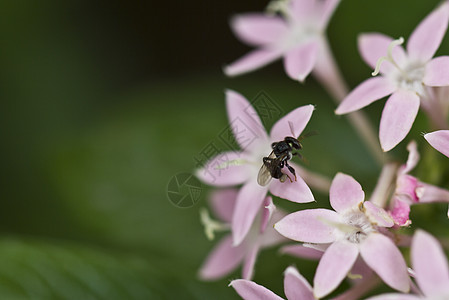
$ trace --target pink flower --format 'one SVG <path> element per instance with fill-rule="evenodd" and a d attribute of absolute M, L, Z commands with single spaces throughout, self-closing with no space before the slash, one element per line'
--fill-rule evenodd
<path fill-rule="evenodd" d="M 259 212 L 258 217 L 258 222 L 254 222 L 250 232 L 240 245 L 235 247 L 232 244 L 232 238 L 229 234 L 221 240 L 207 257 L 199 272 L 200 278 L 204 280 L 214 280 L 224 277 L 230 273 L 243 263 L 242 277 L 246 279 L 251 279 L 253 275 L 255 262 L 260 249 L 273 246 L 282 242 L 284 238 L 276 232 L 273 228 L 274 223 L 286 215 L 282 210 L 276 210 L 270 197 L 267 197 L 264 202 L 264 207 Z M 215 214 L 225 223 L 230 223 L 238 194 L 236 189 L 227 189 L 214 192 L 210 199 L 212 208 Z M 205 224 L 207 232 L 209 224 Z"/>
<path fill-rule="evenodd" d="M 449 130 L 441 130 L 426 134 L 425 133 L 424 137 L 430 145 L 443 154 L 448 157 L 449 157 Z"/>
<path fill-rule="evenodd" d="M 396 224 L 403 226 L 407 226 L 411 223 L 409 219 L 410 205 L 435 202 L 449 202 L 449 191 L 420 181 L 415 177 L 408 174 L 417 164 L 419 160 L 419 155 L 416 142 L 412 141 L 407 147 L 409 154 L 407 162 L 398 169 L 395 190 L 389 212 Z"/>
<path fill-rule="evenodd" d="M 270 184 L 262 187 L 257 182 L 258 172 L 263 163 L 263 158 L 271 153 L 271 143 L 281 141 L 287 136 L 298 137 L 305 127 L 310 119 L 314 109 L 314 105 L 308 105 L 297 108 L 276 122 L 268 136 L 256 111 L 243 96 L 233 91 L 226 91 L 226 100 L 228 116 L 236 140 L 243 150 L 226 152 L 211 159 L 204 168 L 197 171 L 197 177 L 209 184 L 217 186 L 230 186 L 244 184 L 238 194 L 232 220 L 233 243 L 235 246 L 240 244 L 248 232 L 254 220 L 257 213 L 260 209 L 268 191 L 274 195 L 298 203 L 314 202 L 313 194 L 302 178 L 298 176 L 296 181 L 291 182 L 287 180 L 283 183 L 275 179 L 271 180 Z M 300 167 L 291 163 L 294 169 L 300 171 Z"/>
<path fill-rule="evenodd" d="M 360 254 L 366 264 L 379 275 L 382 280 L 393 288 L 405 292 L 409 291 L 409 279 L 405 262 L 400 252 L 394 243 L 386 236 L 380 232 L 386 228 L 394 225 L 393 221 L 385 211 L 368 201 L 364 201 L 364 193 L 359 183 L 350 176 L 338 172 L 333 181 L 330 190 L 330 202 L 335 211 L 324 209 L 311 209 L 299 211 L 291 214 L 275 224 L 275 229 L 287 238 L 308 243 L 331 243 L 320 260 L 314 279 L 314 296 L 320 298 L 329 294 L 341 283 L 353 266 Z"/>
<path fill-rule="evenodd" d="M 289 266 L 284 273 L 284 292 L 288 300 L 294 300 L 298 299 L 305 300 L 315 300 L 313 295 L 312 288 L 305 278 L 298 272 L 296 268 Z M 239 279 L 237 280 L 233 280 L 228 286 L 232 286 L 241 297 L 246 300 L 258 300 L 262 299 L 267 300 L 279 300 L 283 299 L 270 290 L 249 280 Z"/>
<path fill-rule="evenodd" d="M 254 13 L 237 16 L 232 19 L 231 26 L 238 38 L 250 45 L 258 48 L 225 68 L 225 72 L 229 77 L 252 71 L 260 68 L 284 56 L 284 66 L 288 76 L 295 80 L 303 81 L 319 61 L 321 56 L 326 55 L 326 43 L 324 39 L 324 33 L 330 18 L 340 0 L 292 0 L 290 1 L 278 1 L 274 2 L 281 6 L 277 9 L 285 18 L 271 14 Z"/>
<path fill-rule="evenodd" d="M 395 41 L 390 37 L 377 33 L 362 34 L 358 41 L 361 55 L 368 65 L 376 69 L 374 76 L 379 70 L 382 76 L 368 79 L 355 88 L 343 101 L 336 110 L 336 114 L 344 114 L 361 109 L 375 101 L 391 94 L 385 105 L 380 122 L 379 136 L 382 149 L 387 152 L 392 149 L 403 140 L 410 130 L 421 104 L 427 110 L 439 109 L 433 107 L 431 96 L 426 87 L 445 86 L 449 85 L 449 56 L 443 56 L 432 59 L 442 40 L 448 26 L 449 14 L 449 4 L 446 0 L 441 6 L 436 9 L 421 22 L 410 36 L 407 46 L 407 52 L 399 45 L 403 42 L 402 38 Z"/>
<path fill-rule="evenodd" d="M 406 300 L 425 299 L 449 299 L 449 270 L 447 260 L 442 248 L 436 239 L 425 231 L 417 230 L 414 236 L 411 248 L 411 259 L 414 270 L 417 283 L 423 295 L 386 294 L 369 298 L 369 300 L 385 300 L 402 299 Z"/>

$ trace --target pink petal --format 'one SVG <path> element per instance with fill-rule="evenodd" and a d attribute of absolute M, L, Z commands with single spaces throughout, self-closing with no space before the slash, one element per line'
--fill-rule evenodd
<path fill-rule="evenodd" d="M 326 251 L 323 256 L 318 265 L 314 279 L 314 294 L 317 298 L 321 298 L 332 292 L 343 280 L 351 269 L 357 258 L 359 253 L 357 245 L 346 241 L 339 241 L 333 243 Z"/>
<path fill-rule="evenodd" d="M 423 83 L 428 86 L 449 86 L 449 56 L 441 56 L 431 60 L 431 61 L 426 64 L 425 70 L 425 74 L 423 79 Z"/>
<path fill-rule="evenodd" d="M 314 110 L 314 105 L 306 105 L 295 109 L 279 120 L 275 123 L 271 130 L 270 135 L 270 140 L 273 142 L 277 142 L 283 140 L 287 136 L 292 136 L 296 138 L 301 134 L 309 121 L 311 117 Z"/>
<path fill-rule="evenodd" d="M 400 226 L 404 226 L 409 224 L 410 204 L 398 197 L 397 196 L 393 198 L 393 206 L 391 210 L 390 209 L 390 214 L 396 224 Z"/>
<path fill-rule="evenodd" d="M 426 232 L 421 230 L 417 230 L 412 241 L 411 252 L 411 256 L 412 264 L 416 274 L 416 279 L 419 286 L 423 293 L 429 298 L 441 296 L 449 294 L 449 271 L 446 256 L 437 240 L 432 236 Z"/>
<path fill-rule="evenodd" d="M 415 141 L 411 141 L 407 146 L 407 149 L 409 153 L 407 161 L 405 167 L 400 171 L 403 173 L 407 173 L 409 172 L 415 168 L 420 158 L 420 157 L 419 153 L 417 149 L 417 144 Z"/>
<path fill-rule="evenodd" d="M 415 300 L 424 299 L 421 297 L 413 295 L 401 294 L 388 293 L 390 294 L 384 294 L 376 296 L 371 297 L 365 300 Z"/>
<path fill-rule="evenodd" d="M 348 113 L 354 111 L 358 110 L 372 103 L 377 100 L 382 98 L 392 93 L 396 90 L 396 86 L 388 79 L 384 77 L 381 76 L 372 78 L 366 80 L 356 87 L 341 103 L 336 109 L 335 113 L 339 115 Z"/>
<path fill-rule="evenodd" d="M 261 68 L 278 59 L 283 55 L 282 51 L 274 49 L 270 49 L 261 49 L 255 50 L 242 57 L 236 61 L 228 65 L 224 69 L 224 73 L 228 76 L 235 76 L 250 72 Z"/>
<path fill-rule="evenodd" d="M 256 111 L 250 103 L 240 94 L 231 90 L 226 90 L 226 105 L 229 122 L 235 139 L 242 149 L 251 151 L 258 148 L 263 143 L 267 143 L 268 138 L 264 127 Z"/>
<path fill-rule="evenodd" d="M 367 64 L 374 70 L 379 59 L 387 55 L 387 51 L 389 46 L 393 40 L 391 37 L 378 33 L 367 33 L 361 34 L 358 38 L 358 43 L 359 51 L 362 57 Z M 406 57 L 404 49 L 399 46 L 393 47 L 392 54 L 394 59 L 400 66 L 405 61 Z M 387 61 L 382 63 L 381 72 L 383 74 L 387 73 L 395 67 Z"/>
<path fill-rule="evenodd" d="M 318 41 L 313 41 L 306 44 L 301 45 L 298 47 L 288 51 L 285 57 L 284 62 L 284 67 L 289 77 L 295 80 L 304 81 L 306 77 L 310 74 L 315 64 L 317 58 L 318 50 L 319 46 Z"/>
<path fill-rule="evenodd" d="M 420 104 L 420 100 L 418 96 L 415 92 L 404 90 L 399 90 L 392 95 L 387 101 L 383 110 L 380 124 L 379 135 L 381 146 L 384 152 L 392 149 L 403 140 L 410 130 L 418 112 Z"/>
<path fill-rule="evenodd" d="M 443 154 L 448 157 L 449 157 L 449 130 L 441 130 L 426 134 L 425 133 L 424 137 L 430 145 Z"/>
<path fill-rule="evenodd" d="M 419 59 L 424 62 L 425 62 L 432 58 L 441 43 L 447 29 L 449 18 L 449 5 L 445 3 L 430 13 L 416 28 L 410 36 L 407 46 L 407 51 L 411 58 Z"/>
<path fill-rule="evenodd" d="M 247 165 L 237 165 L 230 163 L 236 160 L 240 160 L 244 158 L 243 153 L 239 152 L 223 152 L 210 160 L 206 162 L 205 166 L 197 170 L 195 174 L 200 180 L 210 185 L 217 186 L 231 186 L 240 184 L 244 182 L 249 179 L 250 173 L 250 167 Z"/>
<path fill-rule="evenodd" d="M 285 272 L 284 279 L 284 292 L 288 300 L 293 300 L 297 299 L 306 300 L 315 300 L 312 292 L 312 288 L 305 278 L 298 272 L 296 268 L 292 267 L 288 267 Z"/>
<path fill-rule="evenodd" d="M 258 237 L 258 241 L 261 246 L 261 247 L 266 248 L 276 245 L 280 243 L 285 242 L 287 241 L 285 237 L 281 235 L 275 230 L 274 229 L 274 224 L 281 220 L 283 218 L 287 215 L 287 213 L 281 209 L 279 209 L 274 211 L 272 216 L 268 223 L 266 230 Z"/>
<path fill-rule="evenodd" d="M 272 216 L 276 209 L 275 205 L 274 205 L 271 197 L 266 197 L 266 198 L 263 204 L 262 215 L 260 230 L 260 233 L 264 233 L 267 228 L 267 227 Z"/>
<path fill-rule="evenodd" d="M 409 282 L 409 277 L 407 271 L 407 267 L 401 253 L 393 242 L 387 237 L 379 233 L 371 233 L 366 240 L 361 243 L 360 250 L 361 255 L 364 260 L 379 276 L 386 284 L 395 289 L 407 293 L 410 287 Z"/>
<path fill-rule="evenodd" d="M 292 16 L 297 22 L 302 23 L 306 20 L 311 18 L 309 17 L 315 13 L 315 10 L 316 0 L 294 0 L 290 1 L 290 11 Z"/>
<path fill-rule="evenodd" d="M 314 248 L 306 247 L 302 245 L 288 245 L 281 248 L 280 251 L 282 254 L 286 254 L 297 257 L 302 258 L 317 260 L 321 258 L 323 254 L 323 252 L 315 249 Z"/>
<path fill-rule="evenodd" d="M 364 199 L 365 195 L 360 184 L 352 177 L 348 175 L 341 173 L 337 173 L 332 182 L 329 193 L 330 201 L 331 205 L 334 210 L 338 212 L 342 212 L 348 209 L 358 206 Z"/>
<path fill-rule="evenodd" d="M 230 235 L 222 239 L 214 248 L 208 256 L 205 261 L 199 272 L 199 275 L 202 280 L 215 280 L 225 276 L 233 271 L 242 262 L 245 252 L 243 245 L 236 247 L 232 246 L 232 239 Z"/>
<path fill-rule="evenodd" d="M 209 199 L 211 204 L 212 210 L 216 216 L 226 223 L 231 223 L 233 213 L 237 197 L 239 190 L 237 189 L 223 189 L 221 190 L 217 190 L 213 191 Z"/>
<path fill-rule="evenodd" d="M 237 279 L 239 280 L 234 280 L 228 285 L 233 287 L 240 296 L 241 297 L 246 300 L 258 300 L 262 299 L 267 300 L 282 300 L 282 298 L 278 296 L 271 291 L 266 288 L 251 281 L 242 279 Z"/>
<path fill-rule="evenodd" d="M 417 194 L 419 198 L 419 202 L 421 203 L 440 202 L 449 202 L 449 190 L 444 189 L 436 186 L 420 182 L 419 181 L 419 186 L 416 191 Z"/>
<path fill-rule="evenodd" d="M 301 177 L 297 176 L 297 180 L 294 182 L 294 176 L 290 174 L 288 170 L 283 172 L 286 173 L 292 178 L 293 182 L 288 181 L 287 179 L 284 183 L 278 180 L 272 180 L 269 186 L 269 189 L 272 194 L 276 196 L 293 202 L 300 203 L 306 203 L 315 201 L 314 197 L 310 189 Z"/>
<path fill-rule="evenodd" d="M 368 201 L 365 201 L 364 204 L 365 213 L 368 217 L 370 221 L 378 226 L 383 227 L 391 227 L 395 224 L 393 220 L 387 212 L 383 209 Z"/>
<path fill-rule="evenodd" d="M 329 21 L 338 5 L 340 2 L 340 0 L 323 0 L 325 1 L 318 2 L 317 5 L 319 5 L 319 11 L 321 12 L 320 17 L 320 28 L 324 29 L 328 26 Z"/>
<path fill-rule="evenodd" d="M 335 239 L 334 232 L 334 228 L 326 224 L 322 219 L 337 222 L 339 222 L 339 215 L 334 211 L 326 209 L 308 209 L 304 210 L 298 211 L 288 215 L 280 221 L 275 224 L 274 228 L 282 235 L 290 239 L 303 242 L 314 243 L 332 243 Z"/>
<path fill-rule="evenodd" d="M 247 44 L 256 46 L 265 45 L 274 43 L 279 40 L 282 35 L 286 34 L 288 28 L 286 23 L 282 18 L 275 16 L 270 16 L 258 13 L 252 13 L 233 17 L 231 21 L 231 27 L 237 37 Z"/>
<path fill-rule="evenodd" d="M 396 181 L 396 186 L 395 193 L 398 195 L 409 197 L 408 198 L 411 205 L 413 202 L 417 202 L 419 201 L 418 197 L 416 193 L 416 190 L 418 186 L 418 179 L 415 177 L 410 175 L 404 174 L 400 175 L 399 175 Z"/>
<path fill-rule="evenodd" d="M 261 208 L 267 192 L 267 188 L 259 186 L 256 181 L 246 183 L 241 189 L 239 193 L 237 198 L 232 221 L 232 230 L 234 242 L 234 245 L 238 245 L 242 242 L 249 230 L 257 214 Z"/>
<path fill-rule="evenodd" d="M 259 245 L 256 244 L 251 247 L 250 248 L 247 252 L 246 256 L 245 256 L 243 265 L 242 274 L 243 279 L 248 279 L 248 280 L 252 279 L 254 272 L 254 267 L 259 251 Z"/>

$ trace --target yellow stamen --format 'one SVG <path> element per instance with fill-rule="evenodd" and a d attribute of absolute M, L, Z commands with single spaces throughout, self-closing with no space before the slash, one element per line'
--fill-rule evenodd
<path fill-rule="evenodd" d="M 215 237 L 215 231 L 225 231 L 231 228 L 228 224 L 227 224 L 216 221 L 211 218 L 207 209 L 203 207 L 203 208 L 200 209 L 200 220 L 203 226 L 204 226 L 204 230 L 205 234 L 209 240 L 213 240 Z"/>
<path fill-rule="evenodd" d="M 376 65 L 374 72 L 372 72 L 372 76 L 375 76 L 379 74 L 381 66 L 384 61 L 388 61 L 397 67 L 402 73 L 402 71 L 395 61 L 392 55 L 393 48 L 404 43 L 404 39 L 405 38 L 401 37 L 399 39 L 395 40 L 394 40 L 389 44 L 387 52 L 387 56 L 380 57 L 377 62 Z"/>

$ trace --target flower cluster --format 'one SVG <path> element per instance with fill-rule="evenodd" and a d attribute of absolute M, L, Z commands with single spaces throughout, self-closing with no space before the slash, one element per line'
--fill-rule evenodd
<path fill-rule="evenodd" d="M 374 296 L 369 299 L 416 299 L 420 298 L 445 299 L 449 297 L 449 271 L 444 252 L 437 239 L 421 229 L 415 229 L 411 212 L 412 205 L 436 202 L 449 203 L 449 191 L 445 187 L 423 182 L 413 173 L 420 160 L 417 141 L 412 141 L 407 144 L 408 158 L 399 163 L 384 155 L 381 172 L 374 190 L 366 198 L 364 188 L 349 174 L 337 173 L 332 180 L 291 161 L 295 155 L 302 158 L 299 152 L 306 127 L 315 109 L 313 103 L 296 108 L 278 120 L 268 133 L 257 111 L 244 96 L 235 91 L 227 90 L 225 94 L 227 113 L 232 134 L 240 149 L 221 153 L 212 158 L 196 171 L 196 176 L 205 183 L 219 188 L 210 195 L 210 207 L 216 219 L 211 218 L 206 208 L 201 208 L 201 220 L 207 236 L 213 240 L 216 231 L 230 231 L 218 243 L 201 266 L 199 275 L 202 280 L 215 280 L 228 276 L 242 264 L 241 279 L 232 280 L 229 285 L 244 299 L 283 299 L 273 292 L 253 281 L 258 253 L 265 248 L 278 246 L 289 241 L 296 244 L 283 245 L 281 253 L 308 259 L 318 260 L 312 287 L 300 273 L 300 267 L 289 266 L 284 272 L 284 292 L 287 299 L 318 299 L 336 295 L 336 299 L 358 299 L 369 293 L 376 294 L 375 288 L 382 283 L 397 292 Z M 339 4 L 339 0 L 274 0 L 268 6 L 266 12 L 245 14 L 234 17 L 231 22 L 232 29 L 240 40 L 257 48 L 242 58 L 226 66 L 223 72 L 231 77 L 255 70 L 282 57 L 286 73 L 290 78 L 302 82 L 311 72 L 337 102 L 336 115 L 352 113 L 382 98 L 389 96 L 382 113 L 379 131 L 379 139 L 372 154 L 381 149 L 387 152 L 400 145 L 411 129 L 420 107 L 427 114 L 433 132 L 424 134 L 424 139 L 438 151 L 449 157 L 448 105 L 449 101 L 449 56 L 434 57 L 445 35 L 449 21 L 449 1 L 444 1 L 419 23 L 410 36 L 404 50 L 404 38 L 394 39 L 379 33 L 366 33 L 359 36 L 358 43 L 360 54 L 367 64 L 373 68 L 373 78 L 367 79 L 348 93 L 327 42 L 325 31 L 331 17 Z M 290 213 L 276 207 L 273 202 L 280 198 L 301 204 L 315 201 L 312 190 L 328 193 L 331 209 L 320 208 L 302 209 L 298 204 L 298 211 Z M 353 123 L 363 136 L 369 135 L 372 128 L 363 115 L 357 115 Z M 345 291 L 338 289 L 345 279 L 353 284 Z M 411 248 L 410 261 L 403 248 Z M 374 148 L 371 139 L 367 138 L 368 147 Z M 273 279 L 279 278 L 279 274 L 273 274 Z"/>

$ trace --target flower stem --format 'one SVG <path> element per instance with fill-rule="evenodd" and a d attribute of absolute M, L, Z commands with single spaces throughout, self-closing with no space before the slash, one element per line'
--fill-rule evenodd
<path fill-rule="evenodd" d="M 340 72 L 333 56 L 326 38 L 322 38 L 319 59 L 314 68 L 313 73 L 315 77 L 324 87 L 333 98 L 338 105 L 348 94 L 348 87 Z M 387 160 L 387 155 L 383 153 L 380 147 L 376 132 L 365 114 L 361 111 L 357 111 L 347 115 L 350 122 L 368 148 L 371 153 L 378 163 L 382 166 Z"/>
<path fill-rule="evenodd" d="M 369 201 L 374 204 L 380 207 L 385 208 L 390 197 L 391 192 L 396 175 L 399 165 L 395 163 L 388 163 L 383 166 L 382 171 L 380 175 L 375 188 L 371 196 Z"/>
<path fill-rule="evenodd" d="M 424 110 L 428 116 L 433 130 L 449 129 L 447 120 L 447 116 L 445 116 L 444 110 L 439 100 L 436 96 L 434 90 L 429 88 L 424 90 L 423 100 L 422 98 L 421 104 Z"/>

